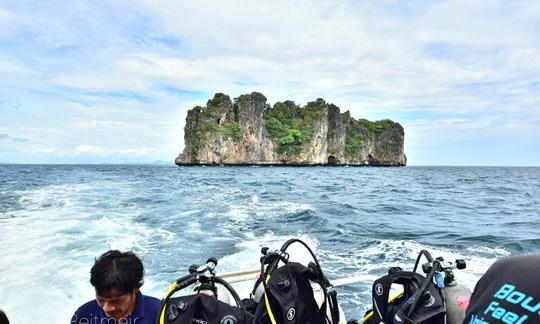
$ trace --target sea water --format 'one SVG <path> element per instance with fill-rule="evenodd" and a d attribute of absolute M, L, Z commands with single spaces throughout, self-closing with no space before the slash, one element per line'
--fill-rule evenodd
<path fill-rule="evenodd" d="M 455 271 L 458 283 L 472 289 L 480 276 L 496 259 L 510 255 L 540 252 L 540 168 L 512 167 L 406 167 L 400 168 L 290 167 L 177 167 L 173 165 L 0 165 L 0 308 L 6 311 L 13 323 L 67 323 L 77 307 L 95 296 L 89 281 L 89 271 L 96 257 L 109 249 L 132 250 L 143 258 L 146 274 L 143 292 L 161 298 L 172 280 L 185 274 L 190 264 L 202 264 L 209 256 L 218 258 L 218 272 L 258 267 L 261 247 L 279 248 L 288 238 L 298 237 L 306 241 L 316 252 L 328 277 L 335 279 L 361 275 L 366 280 L 338 289 L 338 297 L 349 318 L 360 318 L 370 306 L 372 281 L 394 266 L 411 269 L 418 252 L 423 249 L 452 261 L 460 257 L 467 261 L 467 270 Z M 246 296 L 251 287 L 244 285 L 237 286 L 241 295 Z"/>

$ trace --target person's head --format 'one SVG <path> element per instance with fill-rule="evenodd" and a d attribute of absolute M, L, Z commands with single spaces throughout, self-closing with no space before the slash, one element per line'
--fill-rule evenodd
<path fill-rule="evenodd" d="M 100 256 L 95 262 L 91 270 L 90 283 L 94 286 L 96 294 L 96 300 L 107 316 L 118 319 L 129 315 L 135 307 L 136 303 L 136 296 L 143 283 L 144 269 L 141 260 L 132 252 L 122 252 L 115 250 L 111 250 Z"/>
<path fill-rule="evenodd" d="M 0 311 L 0 324 L 9 324 L 9 321 L 5 313 L 1 310 Z"/>

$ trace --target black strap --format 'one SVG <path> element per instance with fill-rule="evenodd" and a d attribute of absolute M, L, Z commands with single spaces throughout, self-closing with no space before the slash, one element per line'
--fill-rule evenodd
<path fill-rule="evenodd" d="M 327 304 L 330 309 L 332 319 L 332 323 L 339 323 L 339 318 L 340 318 L 338 305 L 337 298 L 337 292 L 334 286 L 330 282 L 322 273 L 319 265 L 318 267 L 315 263 L 311 262 L 308 266 L 311 277 L 310 279 L 314 281 L 321 286 L 324 291 L 325 298 L 321 306 L 321 310 L 325 318 L 327 318 L 326 310 Z"/>
<path fill-rule="evenodd" d="M 374 316 L 377 322 L 393 323 L 406 323 L 411 321 L 410 319 L 423 294 L 429 290 L 428 285 L 432 284 L 432 278 L 437 268 L 435 265 L 426 277 L 414 272 L 405 271 L 389 274 L 378 279 L 373 283 L 372 296 Z M 408 281 L 410 284 L 413 279 L 417 284 L 417 289 L 409 295 L 404 293 L 408 300 L 403 301 L 397 310 L 393 311 L 390 315 L 388 303 L 389 294 L 392 283 L 396 283 L 405 285 Z"/>
<path fill-rule="evenodd" d="M 415 262 L 415 264 L 413 268 L 413 272 L 416 272 L 421 258 L 423 256 L 425 256 L 429 263 L 433 263 L 435 261 L 429 252 L 430 251 L 425 250 L 421 250 Z"/>
<path fill-rule="evenodd" d="M 438 267 L 438 261 L 435 261 L 433 266 L 430 272 L 427 276 L 421 287 L 416 291 L 415 292 L 411 298 L 412 299 L 412 304 L 410 308 L 407 312 L 407 317 L 410 317 L 414 310 L 421 296 L 424 292 L 426 289 L 428 285 L 432 280 L 435 273 Z"/>
<path fill-rule="evenodd" d="M 377 323 L 381 322 L 390 323 L 394 320 L 391 316 L 394 315 L 389 313 L 389 305 L 388 303 L 390 290 L 393 283 L 403 284 L 405 289 L 407 289 L 404 284 L 409 283 L 413 280 L 419 284 L 426 279 L 421 275 L 413 272 L 405 271 L 401 271 L 386 275 L 374 281 L 372 288 L 372 298 L 374 318 L 375 318 Z M 409 310 L 411 308 L 407 308 L 404 312 Z"/>

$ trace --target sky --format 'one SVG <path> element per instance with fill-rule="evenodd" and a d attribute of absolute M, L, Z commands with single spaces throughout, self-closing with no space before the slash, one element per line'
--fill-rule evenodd
<path fill-rule="evenodd" d="M 162 1 L 158 0 L 72 1 L 0 1 L 0 163 L 111 163 L 164 161 L 172 163 L 184 147 L 183 130 L 187 109 L 206 103 L 218 91 L 234 97 L 255 91 L 263 93 L 270 104 L 291 99 L 300 105 L 321 98 L 351 112 L 352 117 L 374 120 L 388 118 L 400 123 L 405 129 L 405 151 L 410 165 L 540 166 L 540 1 L 409 1 L 405 0 L 343 1 Z"/>

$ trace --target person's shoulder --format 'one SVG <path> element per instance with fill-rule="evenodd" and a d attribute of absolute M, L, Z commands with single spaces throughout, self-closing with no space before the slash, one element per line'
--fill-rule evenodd
<path fill-rule="evenodd" d="M 492 264 L 483 276 L 479 279 L 472 295 L 482 294 L 480 293 L 485 292 L 491 293 L 497 284 L 504 282 L 520 286 L 528 286 L 529 283 L 536 282 L 536 269 L 540 268 L 540 254 L 531 254 L 525 255 L 509 256 L 498 260 Z"/>
<path fill-rule="evenodd" d="M 514 270 L 514 271 L 520 269 L 520 268 L 531 269 L 534 267 L 540 266 L 540 254 L 529 254 L 527 255 L 523 255 L 511 256 L 500 259 L 493 264 L 490 268 L 491 271 L 496 270 L 510 268 Z"/>
<path fill-rule="evenodd" d="M 75 312 L 74 316 L 76 316 L 79 318 L 83 317 L 87 315 L 96 315 L 99 310 L 99 306 L 96 301 L 97 300 L 91 300 L 84 304 L 79 307 Z"/>
<path fill-rule="evenodd" d="M 161 300 L 157 298 L 150 296 L 142 294 L 142 297 L 144 301 L 144 305 L 143 307 L 145 315 L 146 313 L 145 317 L 152 318 L 157 318 L 161 307 Z"/>
<path fill-rule="evenodd" d="M 151 307 L 159 307 L 161 304 L 161 300 L 155 297 L 147 295 L 142 294 L 142 296 L 144 299 L 144 300 L 146 307 L 150 306 Z"/>

